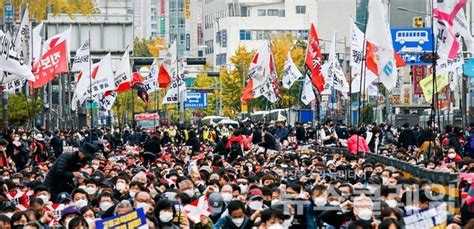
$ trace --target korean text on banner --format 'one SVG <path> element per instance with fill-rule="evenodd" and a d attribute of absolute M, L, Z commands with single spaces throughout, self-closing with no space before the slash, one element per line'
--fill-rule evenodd
<path fill-rule="evenodd" d="M 432 208 L 413 214 L 404 217 L 403 220 L 405 224 L 405 228 L 409 229 L 430 228 L 445 228 L 447 224 L 447 203 L 442 203 L 436 207 Z"/>
<path fill-rule="evenodd" d="M 138 228 L 142 227 L 146 225 L 146 216 L 144 212 L 143 208 L 138 208 L 138 209 L 129 213 L 111 217 L 96 221 L 95 223 L 96 229 L 115 228 L 122 228 L 120 227 L 129 228 Z"/>
<path fill-rule="evenodd" d="M 431 102 L 432 101 L 433 91 L 434 91 L 433 86 L 433 76 L 431 75 L 420 81 L 420 86 L 422 89 L 424 97 L 427 102 Z M 445 86 L 449 85 L 449 80 L 448 73 L 440 73 L 436 75 L 436 85 L 437 92 L 441 92 Z"/>

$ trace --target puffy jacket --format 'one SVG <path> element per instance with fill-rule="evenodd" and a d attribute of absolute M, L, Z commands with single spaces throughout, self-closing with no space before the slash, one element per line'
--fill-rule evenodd
<path fill-rule="evenodd" d="M 80 159 L 77 152 L 62 153 L 57 160 L 56 160 L 47 174 L 44 181 L 44 185 L 50 188 L 52 195 L 52 200 L 59 192 L 71 192 L 73 188 L 72 184 L 74 175 L 72 173 L 78 171 L 87 162 Z"/>
<path fill-rule="evenodd" d="M 348 148 L 348 152 L 355 155 L 356 154 L 359 152 L 366 152 L 364 153 L 370 152 L 370 150 L 364 138 L 354 134 L 347 140 Z"/>
<path fill-rule="evenodd" d="M 238 136 L 232 136 L 228 141 L 226 147 L 228 149 L 230 149 L 231 145 L 235 142 L 239 143 L 242 147 L 243 149 L 244 147 L 244 141 L 242 136 L 240 135 Z"/>

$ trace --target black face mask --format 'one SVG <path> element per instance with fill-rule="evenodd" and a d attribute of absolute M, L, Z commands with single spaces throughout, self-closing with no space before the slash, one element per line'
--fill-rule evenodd
<path fill-rule="evenodd" d="M 373 172 L 368 171 L 366 172 L 365 173 L 365 178 L 367 179 L 371 177 L 372 173 Z"/>
<path fill-rule="evenodd" d="M 269 206 L 267 207 L 271 207 L 271 201 L 264 201 L 264 205 Z"/>

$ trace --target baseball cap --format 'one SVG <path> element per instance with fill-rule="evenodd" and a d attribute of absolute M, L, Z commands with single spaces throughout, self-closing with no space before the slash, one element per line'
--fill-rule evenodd
<path fill-rule="evenodd" d="M 250 200 L 254 200 L 258 198 L 264 199 L 263 198 L 263 192 L 259 189 L 253 189 L 248 192 L 249 201 Z"/>
<path fill-rule="evenodd" d="M 65 192 L 62 192 L 58 194 L 57 199 L 57 203 L 61 203 L 67 200 L 67 201 L 71 201 L 72 199 L 71 195 L 69 193 Z"/>
<path fill-rule="evenodd" d="M 211 193 L 208 198 L 209 203 L 211 211 L 211 213 L 215 213 L 218 214 L 222 212 L 223 210 L 223 206 L 224 204 L 222 196 L 220 193 Z"/>

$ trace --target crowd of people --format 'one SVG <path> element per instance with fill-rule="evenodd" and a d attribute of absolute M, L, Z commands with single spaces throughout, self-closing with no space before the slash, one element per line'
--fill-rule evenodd
<path fill-rule="evenodd" d="M 355 128 L 327 119 L 322 126 L 315 126 L 311 123 L 298 123 L 288 127 L 285 122 L 246 122 L 239 125 L 164 126 L 151 130 L 136 128 L 111 129 L 107 127 L 77 131 L 31 131 L 19 129 L 4 131 L 0 145 L 0 228 L 95 228 L 96 221 L 143 209 L 147 217 L 145 228 L 260 228 L 264 229 L 293 228 L 405 228 L 410 224 L 405 217 L 423 212 L 445 203 L 460 208 L 447 212 L 445 226 L 452 228 L 474 228 L 474 187 L 472 183 L 474 172 L 474 129 L 446 126 L 443 131 L 429 121 L 426 128 L 405 124 L 398 128 L 385 124 L 370 124 Z M 460 203 L 455 203 L 458 199 L 434 200 L 431 181 L 409 176 L 396 168 L 384 165 L 368 156 L 369 152 L 378 153 L 430 169 L 468 174 L 466 179 L 459 181 L 459 192 L 466 193 Z M 316 145 L 347 148 L 347 153 L 324 153 L 314 149 Z"/>

